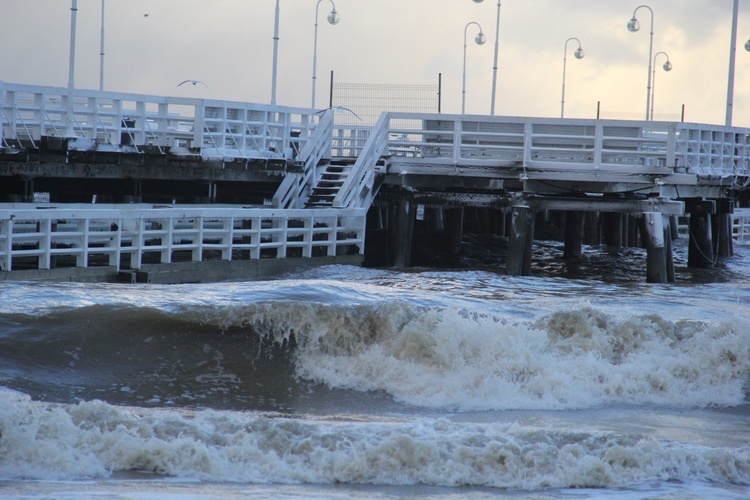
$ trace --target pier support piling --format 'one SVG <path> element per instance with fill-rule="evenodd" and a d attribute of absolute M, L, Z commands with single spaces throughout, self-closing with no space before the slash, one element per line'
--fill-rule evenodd
<path fill-rule="evenodd" d="M 447 234 L 449 253 L 452 255 L 456 255 L 460 253 L 463 234 L 463 216 L 464 210 L 461 206 L 457 208 L 447 208 L 444 212 L 444 216 L 445 230 Z"/>
<path fill-rule="evenodd" d="M 512 209 L 512 224 L 506 266 L 506 274 L 514 276 L 525 276 L 531 274 L 531 263 L 535 216 L 533 211 L 530 207 L 517 206 Z"/>
<path fill-rule="evenodd" d="M 601 214 L 603 229 L 603 237 L 605 245 L 615 248 L 623 248 L 623 221 L 624 215 L 619 213 L 610 212 L 606 212 Z"/>
<path fill-rule="evenodd" d="M 711 217 L 710 213 L 713 205 L 703 204 L 699 203 L 690 211 L 689 224 L 689 229 L 690 235 L 688 253 L 688 267 L 699 268 L 711 268 L 714 264 Z"/>
<path fill-rule="evenodd" d="M 584 214 L 579 211 L 565 211 L 564 234 L 564 248 L 563 259 L 576 259 L 581 257 L 582 253 L 582 248 L 584 224 Z"/>
<path fill-rule="evenodd" d="M 642 223 L 641 227 L 642 235 L 647 252 L 647 282 L 652 283 L 668 283 L 670 275 L 674 281 L 674 271 L 672 262 L 671 247 L 671 238 L 668 252 L 665 242 L 669 229 L 669 224 L 661 213 L 644 213 L 642 219 Z"/>
<path fill-rule="evenodd" d="M 389 239 L 391 243 L 390 253 L 392 260 L 391 265 L 397 268 L 402 269 L 410 267 L 411 263 L 411 256 L 412 240 L 416 210 L 416 204 L 411 200 L 405 199 L 401 199 L 394 204 L 393 209 L 392 225 L 389 229 L 392 231 Z"/>

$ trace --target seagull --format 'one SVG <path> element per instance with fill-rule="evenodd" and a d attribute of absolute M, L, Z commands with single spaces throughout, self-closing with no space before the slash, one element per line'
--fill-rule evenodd
<path fill-rule="evenodd" d="M 192 83 L 193 86 L 197 85 L 199 83 L 207 87 L 205 88 L 209 88 L 208 87 L 204 82 L 196 80 L 185 80 L 177 85 L 177 87 L 178 87 L 186 83 Z"/>
<path fill-rule="evenodd" d="M 348 108 L 341 106 L 338 106 L 334 107 L 329 107 L 319 111 L 314 114 L 321 114 L 328 110 L 332 110 L 335 112 L 348 112 L 355 116 L 355 117 L 361 121 L 363 120 L 352 110 Z"/>

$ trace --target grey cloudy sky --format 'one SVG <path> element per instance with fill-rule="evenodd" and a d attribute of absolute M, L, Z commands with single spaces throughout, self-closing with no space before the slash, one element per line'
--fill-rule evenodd
<path fill-rule="evenodd" d="M 559 117 L 564 43 L 570 36 L 580 39 L 586 54 L 580 61 L 573 57 L 574 41 L 568 47 L 565 117 L 595 117 L 598 102 L 604 116 L 640 119 L 645 115 L 650 16 L 648 9 L 638 9 L 641 31 L 631 34 L 625 26 L 641 1 L 611 0 L 501 0 L 496 115 Z M 266 103 L 270 101 L 275 0 L 105 0 L 105 90 L 135 93 L 197 97 Z M 333 27 L 324 20 L 332 5 L 326 0 L 319 4 L 317 107 L 326 106 L 330 71 L 340 83 L 435 84 L 442 73 L 442 110 L 448 113 L 460 113 L 464 30 L 468 22 L 479 22 L 487 38 L 485 46 L 473 45 L 474 25 L 469 28 L 466 80 L 466 113 L 489 114 L 497 0 L 477 4 L 470 0 L 334 0 L 342 21 Z M 733 0 L 651 0 L 646 3 L 654 12 L 654 53 L 666 51 L 674 67 L 670 73 L 662 71 L 663 55 L 656 59 L 654 118 L 678 120 L 684 104 L 686 121 L 724 124 Z M 65 87 L 68 79 L 71 0 L 0 0 L 0 81 Z M 310 107 L 315 0 L 281 0 L 277 104 Z M 101 0 L 78 0 L 76 67 L 76 87 L 98 89 L 101 16 Z M 734 115 L 734 125 L 750 127 L 750 55 L 743 46 L 750 36 L 750 0 L 740 0 Z M 209 87 L 177 84 L 187 79 L 203 80 Z"/>

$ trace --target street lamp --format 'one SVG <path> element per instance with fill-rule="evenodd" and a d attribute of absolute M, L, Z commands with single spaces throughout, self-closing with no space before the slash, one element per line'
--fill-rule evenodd
<path fill-rule="evenodd" d="M 276 0 L 275 7 L 273 47 L 272 75 L 271 106 L 276 104 L 277 69 L 278 65 L 278 51 L 279 29 L 279 17 L 280 11 L 279 4 L 279 0 Z"/>
<path fill-rule="evenodd" d="M 470 25 L 475 25 L 480 29 L 474 40 L 477 45 L 482 45 L 486 42 L 486 38 L 482 31 L 481 25 L 476 22 L 471 22 L 467 23 L 464 29 L 463 58 L 463 66 L 462 89 L 462 114 L 466 113 L 465 112 L 465 105 L 466 83 L 466 61 L 467 39 L 467 30 Z"/>
<path fill-rule="evenodd" d="M 632 19 L 627 23 L 628 30 L 634 33 L 640 29 L 640 24 L 636 17 L 636 14 L 639 9 L 644 8 L 648 9 L 651 14 L 651 27 L 650 31 L 649 54 L 648 80 L 646 98 L 646 120 L 649 120 L 650 97 L 651 89 L 652 58 L 654 27 L 654 16 L 653 11 L 648 5 L 641 5 L 634 10 Z"/>
<path fill-rule="evenodd" d="M 314 37 L 313 67 L 312 80 L 312 101 L 311 108 L 315 108 L 316 78 L 317 50 L 318 20 L 318 7 L 323 0 L 318 0 L 316 5 Z M 327 17 L 328 22 L 332 25 L 336 24 L 341 20 L 336 10 L 333 0 L 329 0 L 332 6 L 332 10 Z"/>
<path fill-rule="evenodd" d="M 651 120 L 653 120 L 654 114 L 655 87 L 655 78 L 656 70 L 655 66 L 657 57 L 662 54 L 666 57 L 666 61 L 662 66 L 664 71 L 667 72 L 671 71 L 672 67 L 668 54 L 664 52 L 660 51 L 655 54 L 653 62 L 654 66 L 652 73 L 652 79 L 651 102 L 651 110 L 650 112 Z"/>
<path fill-rule="evenodd" d="M 585 54 L 578 39 L 574 37 L 570 37 L 572 38 L 567 39 L 564 46 L 563 70 L 562 77 L 562 88 L 561 111 L 561 118 L 565 117 L 564 116 L 565 90 L 566 68 L 567 50 L 568 42 L 574 40 L 578 43 L 578 47 L 574 53 L 575 59 L 582 59 Z"/>
<path fill-rule="evenodd" d="M 499 48 L 499 27 L 501 7 L 501 0 L 498 0 L 497 5 L 495 40 L 494 52 L 493 67 L 492 89 L 491 94 L 491 105 L 490 114 L 494 116 L 495 112 L 496 93 L 497 81 L 498 60 Z M 484 0 L 473 0 L 474 3 L 482 3 Z"/>
<path fill-rule="evenodd" d="M 105 0 L 101 0 L 101 25 L 100 48 L 100 82 L 99 89 L 100 91 L 104 89 L 104 79 L 105 43 Z"/>
<path fill-rule="evenodd" d="M 77 4 L 77 0 L 71 0 L 71 19 L 70 38 L 69 61 L 69 72 L 66 109 L 67 111 L 67 136 L 71 138 L 73 134 L 74 122 L 73 114 L 74 110 L 74 91 L 75 85 L 74 81 L 75 67 L 75 52 L 76 30 Z"/>

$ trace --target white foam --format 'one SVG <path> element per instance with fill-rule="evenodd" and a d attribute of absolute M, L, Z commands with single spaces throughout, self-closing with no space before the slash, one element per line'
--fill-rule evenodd
<path fill-rule="evenodd" d="M 0 479 L 75 479 L 103 477 L 117 471 L 142 470 L 181 478 L 258 483 L 333 483 L 399 485 L 486 486 L 529 489 L 579 487 L 616 487 L 656 480 L 692 480 L 747 484 L 750 480 L 750 449 L 729 450 L 658 441 L 642 435 L 526 428 L 513 424 L 454 423 L 445 419 L 379 422 L 336 422 L 235 412 L 156 410 L 137 410 L 112 406 L 96 401 L 71 406 L 34 403 L 26 396 L 0 390 Z"/>
<path fill-rule="evenodd" d="M 376 310 L 359 311 L 343 308 L 319 307 L 302 321 L 292 321 L 302 330 L 298 360 L 298 375 L 339 388 L 386 391 L 402 402 L 427 407 L 466 410 L 511 409 L 570 409 L 595 407 L 610 404 L 641 404 L 677 407 L 705 407 L 713 405 L 739 405 L 745 400 L 743 387 L 750 376 L 750 328 L 747 321 L 736 317 L 717 324 L 688 321 L 670 322 L 658 315 L 635 315 L 622 319 L 585 306 L 550 314 L 531 324 L 510 323 L 492 316 L 451 309 L 414 309 L 392 301 Z"/>

